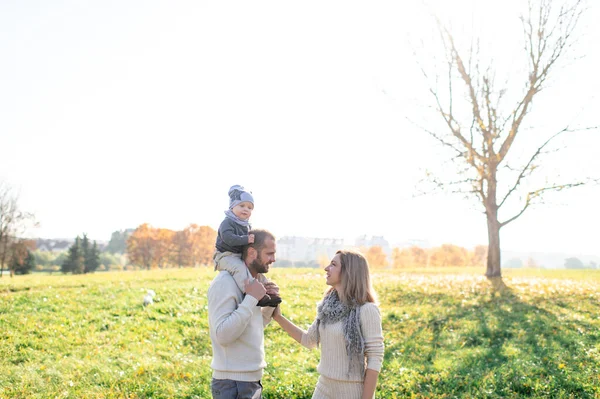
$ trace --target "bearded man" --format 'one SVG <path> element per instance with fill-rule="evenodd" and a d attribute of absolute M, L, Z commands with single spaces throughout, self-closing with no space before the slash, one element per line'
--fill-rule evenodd
<path fill-rule="evenodd" d="M 276 246 L 275 237 L 268 230 L 256 229 L 248 233 L 254 235 L 254 242 L 244 247 L 242 258 L 251 277 L 245 283 L 245 295 L 240 289 L 229 271 L 221 271 L 212 282 L 208 291 L 208 308 L 209 326 L 213 355 L 211 366 L 213 370 L 211 385 L 213 399 L 262 399 L 262 387 L 261 382 L 263 370 L 266 366 L 264 348 L 264 329 L 271 320 L 275 307 L 267 306 L 257 306 L 259 300 L 267 294 L 278 298 L 279 288 L 272 282 L 261 283 L 260 274 L 268 273 L 270 265 L 275 261 Z"/>

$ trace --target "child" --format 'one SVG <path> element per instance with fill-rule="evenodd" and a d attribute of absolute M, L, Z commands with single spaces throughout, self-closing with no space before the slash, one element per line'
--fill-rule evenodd
<path fill-rule="evenodd" d="M 254 235 L 249 233 L 251 227 L 249 223 L 249 219 L 254 208 L 254 201 L 251 193 L 245 190 L 242 186 L 235 185 L 230 188 L 228 193 L 230 198 L 229 208 L 225 213 L 226 217 L 219 227 L 216 242 L 216 252 L 214 256 L 215 266 L 215 270 L 224 271 L 228 271 L 233 277 L 241 291 L 244 292 L 244 283 L 247 279 L 252 280 L 252 277 L 245 263 L 241 258 L 243 247 L 254 242 Z M 276 307 L 281 301 L 280 296 L 267 294 L 258 302 L 258 306 L 267 306 Z M 269 281 L 262 274 L 258 274 L 258 279 L 263 285 Z"/>

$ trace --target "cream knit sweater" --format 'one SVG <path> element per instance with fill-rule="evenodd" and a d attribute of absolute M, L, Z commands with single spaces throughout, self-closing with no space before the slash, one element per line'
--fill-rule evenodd
<path fill-rule="evenodd" d="M 319 328 L 321 352 L 320 362 L 317 369 L 319 373 L 325 377 L 336 380 L 359 382 L 364 381 L 364 375 L 360 375 L 360 370 L 355 370 L 348 376 L 349 360 L 346 351 L 343 329 L 343 321 L 324 326 L 322 322 Z M 383 361 L 384 347 L 381 323 L 381 317 L 378 307 L 373 303 L 365 303 L 360 310 L 360 321 L 363 337 L 365 341 L 365 354 L 366 368 L 379 372 Z M 308 330 L 303 332 L 301 341 L 302 345 L 308 348 L 313 348 L 317 346 L 316 319 Z"/>
<path fill-rule="evenodd" d="M 211 365 L 213 369 L 213 377 L 217 379 L 229 379 L 239 381 L 257 381 L 261 379 L 263 370 L 266 365 L 264 347 L 264 328 L 271 319 L 274 308 L 270 307 L 263 308 L 256 306 L 258 300 L 250 295 L 243 295 L 233 278 L 227 271 L 221 271 L 213 281 L 208 291 L 208 305 L 209 327 L 213 353 L 213 359 Z"/>

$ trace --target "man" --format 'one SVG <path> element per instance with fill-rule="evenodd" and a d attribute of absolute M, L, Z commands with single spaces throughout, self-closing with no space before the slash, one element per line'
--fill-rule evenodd
<path fill-rule="evenodd" d="M 213 378 L 211 384 L 213 399 L 262 399 L 262 388 L 261 381 L 263 370 L 266 366 L 264 350 L 264 328 L 271 320 L 275 307 L 258 307 L 257 303 L 266 293 L 278 295 L 279 289 L 273 282 L 262 284 L 256 279 L 258 273 L 268 273 L 270 264 L 275 261 L 276 244 L 274 235 L 265 230 L 256 229 L 248 233 L 254 234 L 254 243 L 248 245 L 243 249 L 242 258 L 253 279 L 245 283 L 246 296 L 242 292 L 229 272 L 223 270 L 215 277 L 208 291 L 208 304 L 209 326 L 213 355 L 211 366 L 213 370 Z"/>

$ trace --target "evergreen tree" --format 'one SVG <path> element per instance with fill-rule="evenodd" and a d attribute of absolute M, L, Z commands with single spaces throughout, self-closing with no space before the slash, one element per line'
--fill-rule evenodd
<path fill-rule="evenodd" d="M 67 259 L 63 263 L 61 269 L 62 273 L 67 273 L 80 274 L 84 272 L 84 256 L 82 248 L 81 239 L 77 235 L 75 242 L 69 249 Z"/>
<path fill-rule="evenodd" d="M 36 262 L 34 254 L 32 253 L 33 252 L 28 250 L 28 254 L 25 260 L 23 267 L 23 274 L 27 274 L 31 272 L 36 266 Z"/>
<path fill-rule="evenodd" d="M 82 254 L 84 260 L 83 263 L 83 273 L 88 273 L 88 260 L 90 252 L 90 245 L 89 240 L 86 233 L 84 233 L 81 242 L 81 256 Z"/>
<path fill-rule="evenodd" d="M 96 271 L 100 264 L 100 256 L 98 248 L 96 241 L 94 241 L 92 247 L 88 249 L 84 256 L 85 256 L 85 268 L 84 273 L 88 273 Z"/>
<path fill-rule="evenodd" d="M 84 258 L 87 257 L 88 252 L 89 254 L 90 247 L 89 238 L 88 240 L 87 234 L 84 233 L 81 242 L 81 248 Z"/>

